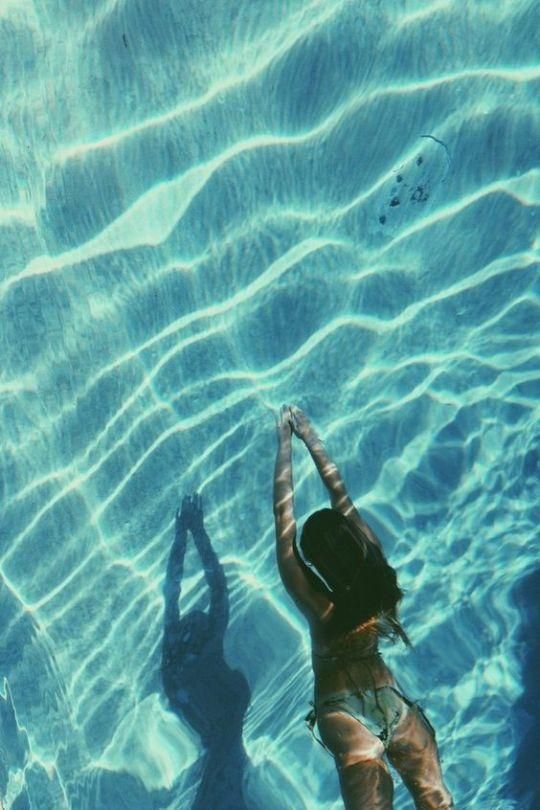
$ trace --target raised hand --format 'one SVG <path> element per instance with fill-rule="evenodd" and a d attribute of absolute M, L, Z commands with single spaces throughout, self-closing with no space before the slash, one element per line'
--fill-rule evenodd
<path fill-rule="evenodd" d="M 185 495 L 182 501 L 181 509 L 177 511 L 176 518 L 176 522 L 177 528 L 189 529 L 192 533 L 203 528 L 203 520 L 202 497 L 195 492 L 193 496 Z"/>
<path fill-rule="evenodd" d="M 299 408 L 297 406 L 291 405 L 289 407 L 290 421 L 293 433 L 307 444 L 311 441 L 316 441 L 318 438 L 315 430 L 306 414 Z"/>
<path fill-rule="evenodd" d="M 278 439 L 280 440 L 284 438 L 290 438 L 292 434 L 292 429 L 290 407 L 286 405 L 282 405 L 278 416 L 277 427 Z"/>

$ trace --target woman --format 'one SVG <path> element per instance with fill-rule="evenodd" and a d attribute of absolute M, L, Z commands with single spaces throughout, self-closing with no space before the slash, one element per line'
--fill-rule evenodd
<path fill-rule="evenodd" d="M 278 565 L 283 584 L 310 625 L 315 686 L 313 725 L 316 720 L 323 743 L 335 758 L 346 810 L 387 810 L 393 806 L 393 784 L 384 755 L 400 774 L 420 810 L 453 807 L 452 799 L 443 782 L 434 731 L 420 708 L 401 693 L 392 674 L 378 651 L 378 637 L 408 639 L 397 618 L 397 606 L 402 594 L 398 586 L 394 569 L 388 565 L 377 537 L 355 509 L 339 473 L 305 414 L 299 408 L 283 406 L 278 425 L 278 446 L 274 482 L 274 506 Z M 293 432 L 304 442 L 329 493 L 332 508 L 320 510 L 309 517 L 297 542 L 294 512 L 291 449 Z"/>

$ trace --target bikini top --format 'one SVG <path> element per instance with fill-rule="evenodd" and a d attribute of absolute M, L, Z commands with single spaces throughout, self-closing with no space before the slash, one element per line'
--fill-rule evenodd
<path fill-rule="evenodd" d="M 334 653 L 336 654 L 324 654 L 313 651 L 313 657 L 319 660 L 331 662 L 342 661 L 353 662 L 372 659 L 381 657 L 381 653 L 377 650 L 369 653 L 357 653 L 353 650 L 349 651 L 344 650 Z"/>
<path fill-rule="evenodd" d="M 320 661 L 331 662 L 353 662 L 372 659 L 380 657 L 380 653 L 378 649 L 378 635 L 377 630 L 373 628 L 362 633 L 360 637 L 351 638 L 347 641 L 341 640 L 333 645 L 327 650 L 323 652 L 318 652 L 314 649 L 312 653 L 314 658 Z"/>

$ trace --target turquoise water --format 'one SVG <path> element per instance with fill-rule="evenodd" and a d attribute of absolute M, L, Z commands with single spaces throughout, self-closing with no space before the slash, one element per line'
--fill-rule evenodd
<path fill-rule="evenodd" d="M 523 768 L 535 679 L 527 642 L 539 628 L 530 607 L 537 583 L 539 338 L 538 259 L 540 118 L 538 113 L 537 10 L 530 0 L 461 2 L 306 0 L 270 1 L 8 0 L 0 5 L 2 60 L 0 151 L 1 338 L 0 797 L 6 809 L 190 808 L 205 782 L 208 807 L 237 808 L 240 784 L 246 805 L 261 810 L 341 807 L 333 764 L 304 728 L 311 686 L 307 630 L 279 583 L 274 560 L 271 479 L 275 448 L 274 415 L 282 401 L 305 407 L 341 467 L 354 499 L 378 532 L 407 592 L 402 617 L 415 649 L 387 653 L 407 693 L 421 698 L 437 730 L 444 770 L 458 808 L 531 809 L 539 790 L 535 768 Z M 221 772 L 217 791 L 205 771 L 205 750 L 193 719 L 165 695 L 162 674 L 164 598 L 175 511 L 185 491 L 203 493 L 207 534 L 227 580 L 224 656 L 200 676 L 212 713 L 204 722 L 219 726 L 219 706 L 240 705 L 239 691 L 223 692 L 227 672 L 250 692 L 235 764 Z M 209 607 L 209 591 L 197 549 L 189 538 L 181 583 L 180 615 Z M 325 502 L 323 490 L 305 455 L 295 449 L 296 510 L 300 519 Z M 395 807 L 410 810 L 412 802 L 398 786 Z M 204 696 L 190 705 L 204 714 Z"/>

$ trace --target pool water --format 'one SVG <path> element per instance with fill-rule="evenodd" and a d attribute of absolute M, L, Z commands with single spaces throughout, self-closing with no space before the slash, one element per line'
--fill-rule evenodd
<path fill-rule="evenodd" d="M 159 0 L 6 0 L 0 5 L 1 81 L 0 176 L 0 483 L 0 800 L 6 810 L 148 810 L 155 808 L 335 810 L 342 806 L 333 762 L 304 727 L 312 691 L 307 628 L 281 586 L 275 566 L 271 493 L 276 413 L 284 401 L 305 407 L 343 473 L 354 501 L 379 534 L 406 593 L 401 616 L 414 648 L 389 647 L 386 656 L 407 693 L 421 700 L 437 731 L 446 780 L 460 809 L 523 810 L 540 806 L 537 766 L 538 673 L 539 369 L 539 275 L 540 134 L 537 5 L 529 0 L 377 0 Z M 202 492 L 207 540 L 175 545 L 175 513 L 184 493 Z M 301 445 L 294 449 L 297 518 L 325 504 L 325 492 Z M 165 602 L 179 606 L 181 629 L 165 622 Z M 396 783 L 395 808 L 413 807 L 403 787 Z M 215 642 L 210 652 L 194 648 L 211 631 Z"/>

